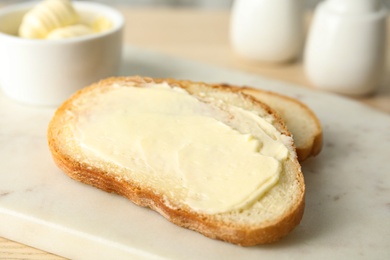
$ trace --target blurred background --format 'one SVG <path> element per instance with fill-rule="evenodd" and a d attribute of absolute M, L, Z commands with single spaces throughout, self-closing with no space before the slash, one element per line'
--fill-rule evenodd
<path fill-rule="evenodd" d="M 90 1 L 103 3 L 111 5 L 122 5 L 145 6 L 166 7 L 189 7 L 193 8 L 216 9 L 225 9 L 230 8 L 231 4 L 232 4 L 233 0 L 88 0 Z M 322 0 L 303 0 L 306 4 L 306 8 L 313 8 L 317 3 Z M 18 2 L 25 2 L 28 0 L 0 0 L 0 4 L 8 4 Z M 388 4 L 390 3 L 390 0 L 383 0 Z"/>

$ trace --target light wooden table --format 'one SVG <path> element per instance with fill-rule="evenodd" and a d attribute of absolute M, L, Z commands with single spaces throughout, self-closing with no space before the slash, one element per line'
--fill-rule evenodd
<path fill-rule="evenodd" d="M 126 25 L 124 39 L 126 44 L 156 51 L 178 57 L 189 59 L 220 66 L 244 71 L 296 84 L 305 87 L 312 87 L 304 75 L 300 61 L 282 65 L 253 63 L 242 60 L 233 53 L 228 41 L 229 11 L 212 10 L 168 9 L 134 9 L 117 7 L 124 13 L 126 20 Z M 62 258 L 0 237 L 0 259 L 64 259 Z M 390 50 L 387 56 L 387 72 L 383 83 L 378 92 L 370 96 L 355 99 L 375 108 L 390 114 Z"/>

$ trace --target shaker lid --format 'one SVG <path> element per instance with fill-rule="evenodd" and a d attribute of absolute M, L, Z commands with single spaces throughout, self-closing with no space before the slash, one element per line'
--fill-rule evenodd
<path fill-rule="evenodd" d="M 341 14 L 348 14 L 355 15 L 366 14 L 375 12 L 380 11 L 383 7 L 382 0 L 327 0 L 325 3 L 327 9 L 334 12 Z"/>

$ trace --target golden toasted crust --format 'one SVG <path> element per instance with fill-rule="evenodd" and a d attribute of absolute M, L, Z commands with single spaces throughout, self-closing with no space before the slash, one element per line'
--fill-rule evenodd
<path fill-rule="evenodd" d="M 110 78 L 99 82 L 78 92 L 58 108 L 48 128 L 48 144 L 54 160 L 58 167 L 73 179 L 96 187 L 105 191 L 119 194 L 127 198 L 139 206 L 148 207 L 158 212 L 174 224 L 197 231 L 208 237 L 244 246 L 249 246 L 277 241 L 289 233 L 301 220 L 304 209 L 304 200 L 305 188 L 303 176 L 300 170 L 300 166 L 297 160 L 293 158 L 286 162 L 285 168 L 289 170 L 289 174 L 294 174 L 294 181 L 298 183 L 299 190 L 296 195 L 296 200 L 286 212 L 280 216 L 275 216 L 274 220 L 264 223 L 258 223 L 254 225 L 226 220 L 220 214 L 214 215 L 200 214 L 187 208 L 174 208 L 168 205 L 166 200 L 151 190 L 145 189 L 131 181 L 118 178 L 94 165 L 90 165 L 73 154 L 66 153 L 60 138 L 65 138 L 61 134 L 62 129 L 67 122 L 66 118 L 70 110 L 77 114 L 77 108 L 73 107 L 75 101 L 82 98 L 84 94 L 98 88 L 103 92 L 108 91 L 113 83 L 122 82 L 159 82 L 164 81 L 189 90 L 191 84 L 201 84 L 208 86 L 207 84 L 178 81 L 171 79 L 157 79 L 133 77 L 125 78 Z M 212 86 L 219 91 L 229 93 L 235 92 L 234 88 L 219 86 Z M 277 127 L 288 134 L 283 122 L 276 115 Z M 267 106 L 261 104 L 261 106 L 268 110 Z M 272 114 L 272 110 L 268 112 Z"/>

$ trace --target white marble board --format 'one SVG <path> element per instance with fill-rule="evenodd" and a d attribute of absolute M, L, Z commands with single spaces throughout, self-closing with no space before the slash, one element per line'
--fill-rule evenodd
<path fill-rule="evenodd" d="M 322 153 L 317 157 L 302 164 L 307 189 L 305 214 L 300 226 L 285 239 L 275 244 L 245 248 L 209 239 L 197 233 L 175 226 L 153 211 L 135 206 L 122 197 L 104 192 L 72 180 L 60 171 L 53 163 L 46 142 L 46 127 L 55 109 L 26 106 L 10 100 L 0 93 L 0 236 L 33 246 L 71 259 L 271 259 L 390 259 L 390 116 L 363 105 L 338 96 L 270 80 L 249 74 L 178 59 L 131 47 L 125 50 L 123 69 L 121 74 L 176 78 L 247 85 L 273 90 L 300 99 L 311 107 L 319 117 L 324 129 L 324 145 Z"/>

